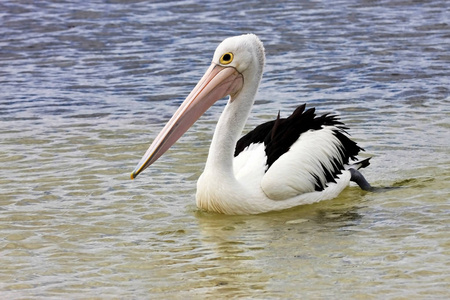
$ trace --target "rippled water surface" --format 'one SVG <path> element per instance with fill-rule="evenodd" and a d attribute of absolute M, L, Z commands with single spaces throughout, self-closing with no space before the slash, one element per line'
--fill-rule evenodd
<path fill-rule="evenodd" d="M 450 3 L 445 0 L 417 1 L 229 1 L 220 3 L 216 1 L 43 1 L 3 0 L 0 9 L 0 298 L 120 298 L 124 299 L 263 298 L 445 299 L 450 297 L 450 203 L 450 130 Z M 225 101 L 216 104 L 166 155 L 132 182 L 128 177 L 149 144 L 206 69 L 217 44 L 226 37 L 247 32 L 257 33 L 266 45 L 267 60 L 265 73 L 248 128 L 276 116 L 279 109 L 284 116 L 300 103 L 316 106 L 319 113 L 338 113 L 346 123 L 354 139 L 366 149 L 364 156 L 372 156 L 372 165 L 363 172 L 374 186 L 399 188 L 368 194 L 351 185 L 335 200 L 265 215 L 232 217 L 200 212 L 195 205 L 195 182 L 202 171 L 213 129 Z"/>

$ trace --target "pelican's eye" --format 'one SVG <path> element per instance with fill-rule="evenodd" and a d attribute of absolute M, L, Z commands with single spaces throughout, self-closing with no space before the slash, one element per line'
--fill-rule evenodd
<path fill-rule="evenodd" d="M 230 52 L 223 54 L 221 58 L 220 59 L 220 63 L 225 65 L 230 64 L 233 60 L 233 54 Z"/>

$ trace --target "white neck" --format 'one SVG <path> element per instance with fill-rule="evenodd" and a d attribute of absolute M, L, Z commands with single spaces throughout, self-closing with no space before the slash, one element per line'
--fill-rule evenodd
<path fill-rule="evenodd" d="M 262 75 L 262 65 L 255 73 L 251 80 L 246 81 L 243 88 L 234 98 L 230 98 L 225 108 L 218 121 L 211 144 L 208 157 L 205 168 L 205 172 L 212 171 L 221 175 L 221 176 L 234 177 L 233 168 L 233 163 L 235 148 L 237 142 L 242 132 L 254 102 L 255 97 Z"/>

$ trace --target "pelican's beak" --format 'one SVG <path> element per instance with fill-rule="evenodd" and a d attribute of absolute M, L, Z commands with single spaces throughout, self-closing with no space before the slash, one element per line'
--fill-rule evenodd
<path fill-rule="evenodd" d="M 146 152 L 136 167 L 131 175 L 132 180 L 146 168 L 153 163 L 169 149 L 200 117 L 202 114 L 218 100 L 228 95 L 231 95 L 231 101 L 236 94 L 241 90 L 244 80 L 242 74 L 232 67 L 224 67 L 213 63 L 208 69 L 205 74 L 155 139 Z"/>

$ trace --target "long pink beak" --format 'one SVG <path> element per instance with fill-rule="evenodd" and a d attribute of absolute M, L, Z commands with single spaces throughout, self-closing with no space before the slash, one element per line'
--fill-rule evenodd
<path fill-rule="evenodd" d="M 153 163 L 169 149 L 200 117 L 210 107 L 218 100 L 228 95 L 235 95 L 241 90 L 244 81 L 242 75 L 234 67 L 224 67 L 213 63 L 208 69 L 205 74 L 198 83 L 155 139 L 146 152 L 130 176 L 132 180 L 145 169 Z"/>

